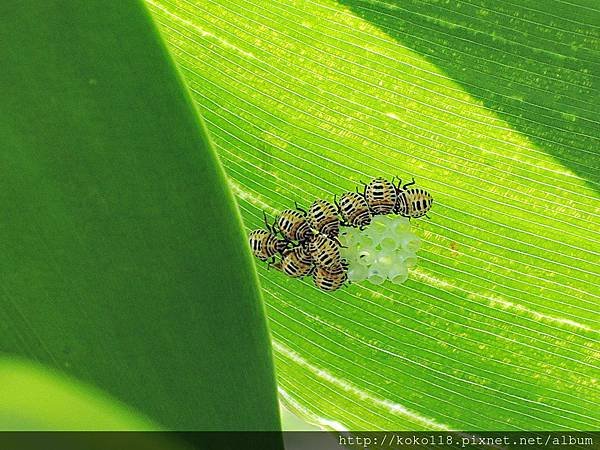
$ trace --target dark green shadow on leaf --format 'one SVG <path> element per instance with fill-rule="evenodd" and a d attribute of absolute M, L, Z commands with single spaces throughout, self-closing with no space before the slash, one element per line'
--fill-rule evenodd
<path fill-rule="evenodd" d="M 476 99 L 536 145 L 590 184 L 597 191 L 600 185 L 600 167 L 596 151 L 600 126 L 597 120 L 600 115 L 600 91 L 593 88 L 600 69 L 600 60 L 597 55 L 600 36 L 592 26 L 600 22 L 600 13 L 570 4 L 553 2 L 546 8 L 541 2 L 531 2 L 515 5 L 477 1 L 468 3 L 453 0 L 449 2 L 395 1 L 337 0 L 355 14 L 374 25 L 403 45 L 427 59 Z M 569 30 L 560 30 L 552 16 L 562 18 L 559 22 L 571 25 Z"/>

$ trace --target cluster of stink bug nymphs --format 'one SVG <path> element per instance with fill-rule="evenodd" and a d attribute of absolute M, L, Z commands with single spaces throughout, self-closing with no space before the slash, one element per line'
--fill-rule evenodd
<path fill-rule="evenodd" d="M 287 209 L 281 212 L 271 225 L 264 213 L 265 228 L 252 231 L 248 239 L 254 255 L 288 276 L 296 278 L 312 276 L 316 286 L 323 291 L 334 291 L 343 286 L 346 282 L 368 280 L 375 284 L 380 284 L 387 280 L 399 285 L 408 278 L 408 269 L 416 264 L 416 252 L 421 244 L 419 238 L 411 232 L 409 219 L 425 216 L 432 205 L 433 200 L 430 194 L 422 189 L 412 187 L 415 180 L 403 185 L 400 179 L 394 185 L 395 177 L 391 182 L 380 177 L 364 185 L 364 192 L 346 192 L 338 199 L 334 196 L 333 203 L 319 199 L 314 201 L 307 211 L 296 204 L 294 209 Z"/>

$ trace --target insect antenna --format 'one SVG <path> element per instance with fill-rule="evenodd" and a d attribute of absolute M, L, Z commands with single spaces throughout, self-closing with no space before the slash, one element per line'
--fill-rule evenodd
<path fill-rule="evenodd" d="M 337 200 L 337 194 L 334 194 L 334 198 L 333 199 L 334 203 L 338 210 L 339 212 L 340 210 L 340 206 Z"/>
<path fill-rule="evenodd" d="M 266 213 L 263 209 L 263 215 L 264 221 L 266 228 L 270 233 L 275 234 L 274 226 L 270 225 L 269 225 Z"/>
<path fill-rule="evenodd" d="M 306 216 L 307 215 L 307 211 L 299 206 L 297 202 L 295 201 L 294 203 L 297 210 L 301 212 Z"/>
<path fill-rule="evenodd" d="M 276 262 L 275 257 L 272 257 L 267 263 L 267 270 L 270 270 L 271 267 L 275 268 L 277 270 L 281 270 L 281 264 L 280 262 Z"/>
<path fill-rule="evenodd" d="M 414 177 L 413 177 L 411 182 L 406 184 L 402 187 L 402 189 L 406 189 L 407 187 L 415 184 L 415 182 Z"/>

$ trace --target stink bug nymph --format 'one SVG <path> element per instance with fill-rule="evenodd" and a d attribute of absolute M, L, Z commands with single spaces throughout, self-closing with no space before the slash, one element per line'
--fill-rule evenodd
<path fill-rule="evenodd" d="M 309 244 L 309 251 L 314 262 L 318 266 L 325 267 L 325 268 L 334 266 L 340 263 L 340 256 L 339 243 L 324 234 L 317 234 Z"/>
<path fill-rule="evenodd" d="M 286 248 L 288 244 L 285 240 L 278 239 L 277 236 L 266 230 L 262 229 L 258 229 L 251 232 L 249 236 L 249 241 L 253 254 L 261 260 L 265 261 L 279 253 L 282 253 Z"/>
<path fill-rule="evenodd" d="M 337 237 L 339 234 L 339 229 L 340 223 L 335 206 L 329 202 L 324 200 L 315 200 L 308 210 L 308 215 L 311 226 L 319 232 L 333 238 Z"/>
<path fill-rule="evenodd" d="M 277 219 L 277 226 L 283 236 L 289 240 L 304 242 L 308 241 L 312 238 L 313 234 L 305 212 L 301 212 L 297 210 L 288 209 L 281 212 Z"/>
<path fill-rule="evenodd" d="M 418 188 L 407 188 L 415 184 L 414 177 L 411 182 L 401 186 L 401 180 L 399 179 L 397 187 L 397 201 L 395 209 L 396 213 L 402 216 L 412 218 L 418 218 L 427 214 L 431 207 L 433 202 L 432 196 L 425 190 Z"/>
<path fill-rule="evenodd" d="M 397 193 L 394 184 L 387 180 L 382 178 L 377 178 L 365 185 L 364 194 L 365 199 L 373 215 L 385 215 L 390 213 L 393 211 L 396 204 Z"/>
<path fill-rule="evenodd" d="M 343 263 L 339 263 L 334 266 L 329 268 L 321 267 L 317 267 L 313 275 L 313 279 L 316 286 L 323 291 L 333 291 L 338 289 L 348 280 L 346 267 Z"/>
<path fill-rule="evenodd" d="M 264 220 L 266 229 L 258 229 L 251 232 L 249 236 L 249 241 L 251 249 L 254 255 L 255 256 L 264 261 L 274 257 L 276 254 L 281 253 L 287 248 L 288 244 L 287 240 L 279 239 L 277 236 L 274 227 L 268 223 L 266 213 L 263 212 Z"/>
<path fill-rule="evenodd" d="M 314 268 L 313 260 L 306 246 L 298 246 L 288 249 L 283 252 L 281 261 L 279 267 L 286 275 L 296 278 L 303 277 L 310 274 Z"/>
<path fill-rule="evenodd" d="M 349 226 L 362 228 L 370 224 L 372 217 L 368 204 L 364 196 L 354 192 L 347 192 L 342 195 L 338 204 L 334 196 L 334 202 L 338 208 L 344 224 Z"/>

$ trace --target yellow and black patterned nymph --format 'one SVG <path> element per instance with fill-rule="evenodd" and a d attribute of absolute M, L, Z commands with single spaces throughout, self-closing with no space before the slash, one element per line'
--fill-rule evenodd
<path fill-rule="evenodd" d="M 396 188 L 392 182 L 382 178 L 376 178 L 368 184 L 365 184 L 364 193 L 364 197 L 373 215 L 386 215 L 392 213 L 396 204 L 397 193 Z"/>
<path fill-rule="evenodd" d="M 318 234 L 309 242 L 309 252 L 316 266 L 325 268 L 332 267 L 340 263 L 341 259 L 340 255 L 339 242 L 330 238 L 324 234 Z"/>
<path fill-rule="evenodd" d="M 326 200 L 315 200 L 308 210 L 308 216 L 311 227 L 321 233 L 333 238 L 337 237 L 339 234 L 340 220 L 339 222 L 338 212 L 335 206 Z"/>
<path fill-rule="evenodd" d="M 394 211 L 395 213 L 405 217 L 413 218 L 417 218 L 428 215 L 426 214 L 431 208 L 433 203 L 433 199 L 430 193 L 420 188 L 407 188 L 415 184 L 414 178 L 411 182 L 401 186 L 401 180 L 399 180 L 396 188 L 397 192 L 397 199 Z"/>
<path fill-rule="evenodd" d="M 292 248 L 287 249 L 283 252 L 281 261 L 278 266 L 279 269 L 289 276 L 295 278 L 300 278 L 311 274 L 315 267 L 311 256 L 306 246 L 297 246 Z"/>
<path fill-rule="evenodd" d="M 349 226 L 362 228 L 370 224 L 372 219 L 372 215 L 366 200 L 363 195 L 355 192 L 347 192 L 342 195 L 338 204 L 337 199 L 334 198 L 334 202 L 338 208 L 344 226 Z"/>
<path fill-rule="evenodd" d="M 313 275 L 313 279 L 316 286 L 323 291 L 334 291 L 343 286 L 348 279 L 347 272 L 347 266 L 341 262 L 330 268 L 318 267 L 316 268 Z"/>
<path fill-rule="evenodd" d="M 280 254 L 288 247 L 289 242 L 284 239 L 279 239 L 273 225 L 269 224 L 265 213 L 263 212 L 264 221 L 266 229 L 258 229 L 251 232 L 249 236 L 249 242 L 253 255 L 263 261 L 274 259 L 275 255 Z"/>
<path fill-rule="evenodd" d="M 288 209 L 281 212 L 277 219 L 277 227 L 281 233 L 286 239 L 303 243 L 311 240 L 313 236 L 313 232 L 311 228 L 305 212 L 302 212 L 298 210 Z"/>

